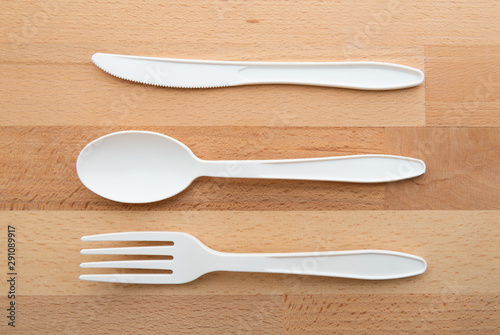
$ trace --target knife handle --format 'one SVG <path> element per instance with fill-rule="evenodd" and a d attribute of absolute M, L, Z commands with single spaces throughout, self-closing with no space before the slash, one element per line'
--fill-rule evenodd
<path fill-rule="evenodd" d="M 288 84 L 311 85 L 356 89 L 373 90 L 384 90 L 399 89 L 417 86 L 421 84 L 424 79 L 424 74 L 421 70 L 406 66 L 396 64 L 376 62 L 339 62 L 335 63 L 266 63 L 247 65 L 239 69 L 238 74 L 239 80 L 237 85 L 261 84 Z"/>
<path fill-rule="evenodd" d="M 406 88 L 420 85 L 424 79 L 423 71 L 410 67 L 391 63 L 373 62 L 248 62 L 172 59 L 96 53 L 91 57 L 95 64 L 103 70 L 117 77 L 145 84 L 181 88 L 206 88 L 258 84 L 286 84 L 311 85 L 371 90 L 385 90 Z"/>

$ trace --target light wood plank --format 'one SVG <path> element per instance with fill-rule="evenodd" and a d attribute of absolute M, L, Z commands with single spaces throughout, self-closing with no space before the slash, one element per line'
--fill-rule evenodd
<path fill-rule="evenodd" d="M 329 292 L 344 294 L 398 294 L 421 293 L 497 293 L 500 273 L 500 236 L 497 231 L 499 211 L 312 211 L 302 212 L 256 211 L 244 212 L 222 211 L 153 211 L 141 212 L 119 211 L 94 212 L 90 211 L 2 211 L 0 217 L 4 232 L 6 224 L 15 225 L 18 233 L 19 295 L 195 295 L 214 294 L 249 295 L 258 294 L 323 294 Z M 129 285 L 80 282 L 78 276 L 85 273 L 95 273 L 96 269 L 79 269 L 78 263 L 108 258 L 100 256 L 79 255 L 79 250 L 84 248 L 113 246 L 108 242 L 80 242 L 80 236 L 103 233 L 138 230 L 143 231 L 182 231 L 194 235 L 211 248 L 225 252 L 287 252 L 374 249 L 401 251 L 420 256 L 427 260 L 429 267 L 425 274 L 407 279 L 384 281 L 364 281 L 322 277 L 242 273 L 215 273 L 206 275 L 195 281 L 182 285 Z M 120 246 L 133 244 L 124 242 Z"/>
<path fill-rule="evenodd" d="M 500 45 L 489 45 L 490 46 L 461 47 L 439 46 L 429 46 L 425 47 L 426 57 L 426 124 L 432 126 L 458 126 L 481 127 L 500 127 L 499 113 L 500 107 L 500 54 Z"/>
<path fill-rule="evenodd" d="M 264 0 L 248 2 L 240 1 L 201 0 L 188 4 L 180 0 L 165 2 L 160 0 L 150 1 L 147 7 L 136 1 L 114 2 L 89 1 L 84 3 L 55 0 L 42 4 L 16 0 L 5 4 L 2 19 L 6 28 L 0 42 L 13 44 L 23 51 L 32 44 L 93 46 L 108 50 L 124 51 L 134 45 L 136 51 L 168 50 L 180 42 L 188 49 L 193 44 L 220 44 L 238 52 L 237 45 L 250 41 L 255 48 L 253 54 L 259 54 L 260 49 L 273 47 L 277 53 L 287 53 L 289 45 L 308 45 L 312 43 L 345 46 L 346 50 L 384 44 L 394 46 L 434 44 L 451 45 L 469 45 L 494 44 L 500 42 L 500 30 L 496 23 L 499 9 L 496 1 L 486 0 L 475 2 L 465 1 L 423 1 L 415 2 L 379 0 L 363 1 L 318 2 L 313 5 L 297 0 L 270 4 Z"/>
<path fill-rule="evenodd" d="M 0 125 L 17 126 L 115 126 L 132 127 L 148 125 L 163 126 L 256 126 L 269 127 L 366 126 L 423 126 L 425 122 L 425 86 L 393 91 L 363 91 L 310 86 L 286 85 L 259 85 L 213 89 L 176 89 L 137 84 L 114 77 L 97 68 L 90 60 L 93 51 L 89 50 L 85 58 L 76 64 L 72 61 L 58 62 L 52 61 L 14 64 L 10 62 L 0 63 L 0 70 L 5 76 L 0 83 L 0 97 L 4 107 L 0 115 Z M 407 60 L 416 56 L 402 57 L 394 62 L 423 68 L 423 55 L 420 49 L 419 62 Z M 376 55 L 370 60 L 385 59 Z"/>

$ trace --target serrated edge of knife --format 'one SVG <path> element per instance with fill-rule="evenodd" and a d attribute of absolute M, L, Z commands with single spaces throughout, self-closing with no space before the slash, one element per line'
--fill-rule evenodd
<path fill-rule="evenodd" d="M 173 85 L 163 84 L 159 84 L 142 81 L 127 78 L 115 74 L 110 72 L 100 65 L 96 59 L 92 55 L 92 61 L 98 68 L 112 76 L 124 80 L 140 84 L 144 84 L 159 87 L 180 88 L 183 89 L 193 88 L 191 89 L 217 88 L 235 86 L 234 84 L 227 83 L 219 85 L 215 85 L 197 86 L 195 85 L 191 86 Z M 118 55 L 108 55 L 107 56 L 115 57 Z M 141 60 L 140 58 L 136 60 Z M 127 57 L 132 58 L 133 57 Z"/>

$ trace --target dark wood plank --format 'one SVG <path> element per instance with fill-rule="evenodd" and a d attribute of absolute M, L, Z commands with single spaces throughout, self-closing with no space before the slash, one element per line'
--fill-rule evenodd
<path fill-rule="evenodd" d="M 284 328 L 286 334 L 407 334 L 475 334 L 479 335 L 497 334 L 500 326 L 499 307 L 500 309 L 499 296 L 495 294 L 460 294 L 448 292 L 438 294 L 360 295 L 325 294 L 321 295 L 289 295 L 285 297 L 285 315 Z"/>
<path fill-rule="evenodd" d="M 13 333 L 24 334 L 160 334 L 232 334 L 237 333 L 268 334 L 272 335 L 281 333 L 283 316 L 283 296 L 276 295 L 244 296 L 217 295 L 209 296 L 134 296 L 53 296 L 21 296 L 17 298 L 18 319 Z M 6 299 L 2 297 L 1 301 L 3 307 Z"/>
<path fill-rule="evenodd" d="M 386 187 L 387 209 L 490 209 L 500 209 L 500 130 L 496 128 L 392 128 L 387 130 L 387 150 L 421 158 L 427 163 L 427 171 L 425 175 L 409 182 L 388 184 Z"/>
<path fill-rule="evenodd" d="M 35 209 L 65 210 L 69 209 L 86 210 L 186 210 L 194 209 L 227 210 L 247 210 L 382 209 L 384 205 L 384 185 L 371 185 L 302 181 L 207 178 L 198 179 L 184 192 L 168 200 L 146 205 L 126 205 L 106 200 L 92 193 L 81 184 L 76 173 L 75 163 L 80 150 L 92 139 L 123 128 L 79 127 L 4 127 L 0 129 L 0 153 L 3 158 L 0 164 L 0 208 L 12 210 Z M 139 129 L 156 131 L 167 134 L 185 143 L 202 159 L 276 159 L 322 157 L 353 154 L 384 153 L 384 131 L 379 128 L 304 128 L 214 127 L 139 127 Z"/>

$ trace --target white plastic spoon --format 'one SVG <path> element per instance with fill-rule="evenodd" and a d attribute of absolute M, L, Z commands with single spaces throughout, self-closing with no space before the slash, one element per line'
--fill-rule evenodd
<path fill-rule="evenodd" d="M 396 181 L 415 177 L 425 173 L 426 167 L 423 161 L 411 158 L 385 155 L 360 155 L 305 159 L 271 160 L 206 161 L 196 157 L 186 145 L 174 139 L 159 133 L 144 131 L 124 131 L 106 135 L 95 140 L 86 146 L 79 155 L 76 166 L 78 175 L 83 184 L 92 191 L 101 196 L 115 201 L 127 203 L 149 203 L 172 197 L 187 188 L 193 180 L 201 176 L 240 178 L 293 179 L 364 183 L 372 183 Z"/>

